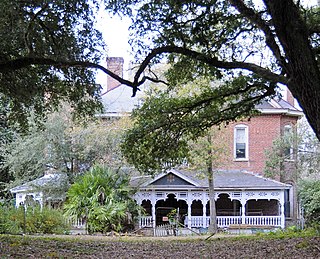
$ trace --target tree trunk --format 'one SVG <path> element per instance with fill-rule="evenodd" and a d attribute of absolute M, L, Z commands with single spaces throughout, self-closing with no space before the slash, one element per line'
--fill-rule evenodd
<path fill-rule="evenodd" d="M 211 170 L 212 171 L 207 173 L 211 173 L 211 177 L 209 176 L 208 180 L 209 186 L 209 190 L 210 208 L 210 224 L 208 230 L 209 234 L 213 234 L 217 233 L 217 227 L 216 212 L 215 199 L 214 180 L 213 175 L 213 171 Z"/>
<path fill-rule="evenodd" d="M 216 214 L 215 197 L 214 182 L 214 178 L 213 165 L 212 167 L 213 161 L 213 154 L 211 146 L 212 142 L 211 136 L 209 131 L 207 138 L 208 137 L 209 148 L 208 153 L 208 158 L 207 165 L 208 165 L 207 169 L 209 189 L 210 210 L 210 222 L 208 230 L 209 234 L 213 234 L 217 233 L 217 227 Z"/>
<path fill-rule="evenodd" d="M 316 58 L 313 52 L 309 38 L 309 32 L 305 22 L 301 16 L 299 9 L 292 0 L 283 0 L 279 1 L 271 0 L 264 0 L 268 10 L 272 17 L 271 21 L 275 29 L 276 34 L 284 52 L 285 60 L 281 65 L 284 69 L 284 72 L 289 80 L 288 87 L 292 94 L 296 98 L 303 110 L 310 125 L 320 141 L 320 73 Z"/>

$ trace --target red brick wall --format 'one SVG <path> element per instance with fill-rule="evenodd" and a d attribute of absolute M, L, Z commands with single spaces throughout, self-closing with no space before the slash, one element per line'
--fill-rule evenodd
<path fill-rule="evenodd" d="M 233 170 L 237 170 L 241 169 L 246 170 L 257 173 L 262 174 L 264 169 L 266 159 L 265 154 L 265 150 L 270 149 L 274 140 L 281 134 L 284 126 L 290 124 L 294 125 L 297 121 L 297 118 L 293 117 L 286 116 L 280 115 L 259 115 L 261 116 L 254 117 L 249 120 L 240 121 L 227 126 L 229 147 L 230 155 L 227 163 L 223 167 L 224 169 Z M 248 126 L 248 138 L 249 136 L 248 151 L 249 149 L 248 158 L 246 161 L 241 161 L 234 159 L 234 130 L 235 126 L 240 124 Z"/>

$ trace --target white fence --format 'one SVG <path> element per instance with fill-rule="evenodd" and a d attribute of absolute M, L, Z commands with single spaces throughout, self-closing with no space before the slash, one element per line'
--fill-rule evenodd
<path fill-rule="evenodd" d="M 166 236 L 176 236 L 177 234 L 177 230 L 176 232 L 175 226 L 168 224 L 162 224 L 164 225 L 160 225 L 155 228 L 155 230 L 154 235 L 159 237 Z"/>

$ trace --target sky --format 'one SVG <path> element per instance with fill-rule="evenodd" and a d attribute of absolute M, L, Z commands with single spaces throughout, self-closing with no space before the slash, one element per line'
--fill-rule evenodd
<path fill-rule="evenodd" d="M 121 18 L 118 16 L 114 16 L 108 15 L 107 11 L 101 10 L 99 14 L 99 21 L 97 25 L 97 29 L 99 29 L 102 33 L 105 41 L 107 45 L 108 57 L 124 57 L 124 69 L 127 69 L 129 63 L 131 59 L 129 54 L 131 49 L 128 43 L 129 35 L 130 18 Z M 101 84 L 103 88 L 106 88 L 106 74 L 99 71 L 97 76 L 97 80 L 99 84 Z M 102 65 L 106 66 L 106 62 L 101 64 Z"/>
<path fill-rule="evenodd" d="M 109 49 L 107 54 L 111 57 L 125 56 L 129 57 L 128 51 L 130 51 L 130 47 L 128 43 L 128 35 L 129 37 L 128 28 L 130 25 L 130 18 L 121 18 L 117 16 L 112 16 L 102 9 L 99 14 L 99 20 L 98 27 L 103 33 L 104 38 L 106 41 Z M 300 2 L 307 6 L 312 6 L 317 5 L 317 0 L 303 0 Z"/>

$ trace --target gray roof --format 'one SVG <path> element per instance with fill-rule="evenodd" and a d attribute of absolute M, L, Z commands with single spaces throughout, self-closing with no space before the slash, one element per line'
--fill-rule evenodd
<path fill-rule="evenodd" d="M 293 105 L 286 101 L 280 98 L 273 98 L 275 99 L 265 100 L 261 101 L 260 103 L 255 106 L 255 109 L 263 113 L 264 114 L 284 114 L 290 116 L 298 117 L 302 117 L 303 113 L 301 109 L 299 108 L 294 107 Z"/>
<path fill-rule="evenodd" d="M 254 188 L 261 189 L 265 188 L 268 189 L 272 188 L 283 189 L 290 187 L 289 185 L 267 178 L 261 176 L 250 172 L 244 171 L 226 171 L 224 172 L 220 172 L 215 175 L 215 187 L 223 189 L 224 188 Z"/>
<path fill-rule="evenodd" d="M 271 100 L 266 100 L 266 99 L 261 101 L 261 102 L 254 107 L 257 109 L 288 109 L 294 111 L 300 111 L 302 110 L 298 109 L 292 105 L 288 102 L 281 98 L 274 98 Z"/>
<path fill-rule="evenodd" d="M 122 113 L 131 113 L 133 109 L 141 105 L 143 99 L 145 95 L 144 93 L 145 89 L 148 89 L 148 86 L 141 87 L 141 91 L 138 91 L 135 97 L 132 97 L 132 88 L 125 85 L 119 85 L 118 87 L 107 92 L 102 94 L 101 98 L 104 108 L 104 116 L 117 116 Z M 292 105 L 288 102 L 281 98 L 277 97 L 269 100 L 267 99 L 261 101 L 261 103 L 256 105 L 255 107 L 257 110 L 270 112 L 271 111 L 276 111 L 283 112 L 285 109 L 289 112 L 294 112 L 294 115 L 298 115 L 302 116 L 302 110 L 298 109 Z"/>
<path fill-rule="evenodd" d="M 137 92 L 137 95 L 134 97 L 132 97 L 132 88 L 129 87 L 125 85 L 121 85 L 116 88 L 103 94 L 102 97 L 102 102 L 105 110 L 105 114 L 110 114 L 117 113 L 115 114 L 124 113 L 128 113 L 132 112 L 133 109 L 139 105 L 142 95 L 142 91 Z"/>
<path fill-rule="evenodd" d="M 196 172 L 176 170 L 174 169 L 172 170 L 168 170 L 167 172 L 154 177 L 150 176 L 146 176 L 134 177 L 131 182 L 132 186 L 141 188 L 142 189 L 186 189 L 194 188 L 198 189 L 209 188 L 208 181 L 205 176 L 196 173 Z M 260 175 L 245 171 L 237 170 L 229 170 L 227 171 L 220 171 L 215 174 L 214 179 L 214 183 L 215 189 L 287 189 L 291 186 L 277 181 L 260 176 Z M 176 185 L 172 184 L 168 185 L 154 185 L 155 182 L 169 174 L 170 172 L 190 183 L 189 185 Z"/>
<path fill-rule="evenodd" d="M 63 184 L 67 184 L 68 180 L 67 175 L 62 173 L 50 173 L 52 174 L 47 174 L 42 177 L 36 179 L 19 186 L 17 186 L 9 190 L 13 193 L 26 192 L 36 190 L 37 188 L 44 187 L 48 187 L 52 188 L 52 189 L 61 187 Z"/>

